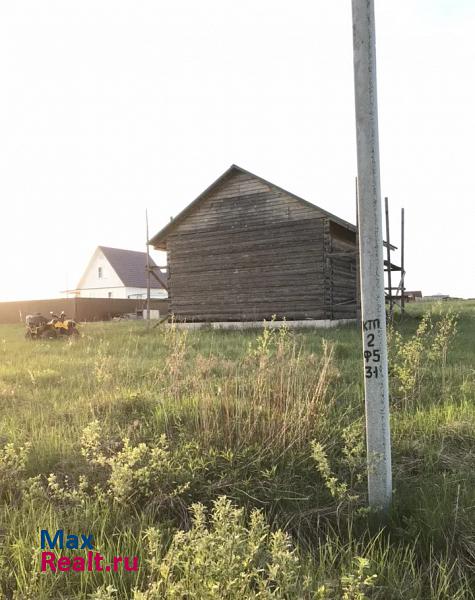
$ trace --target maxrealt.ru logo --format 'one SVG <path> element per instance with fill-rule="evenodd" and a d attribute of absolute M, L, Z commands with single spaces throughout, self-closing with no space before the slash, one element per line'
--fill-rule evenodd
<path fill-rule="evenodd" d="M 91 572 L 112 571 L 116 572 L 121 568 L 127 571 L 138 571 L 138 557 L 120 556 L 114 556 L 111 563 L 104 564 L 105 557 L 96 551 L 95 552 L 92 533 L 88 535 L 84 534 L 77 535 L 71 534 L 65 535 L 64 530 L 60 529 L 55 532 L 53 536 L 46 530 L 41 530 L 41 550 L 48 548 L 56 552 L 44 551 L 41 554 L 41 571 L 62 572 L 69 571 L 78 572 L 82 572 L 86 571 Z M 58 556 L 57 551 L 65 549 L 70 550 L 86 551 L 84 555 L 66 556 Z"/>

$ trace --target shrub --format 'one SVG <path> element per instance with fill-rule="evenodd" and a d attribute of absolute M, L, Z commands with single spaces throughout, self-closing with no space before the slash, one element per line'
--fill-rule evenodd
<path fill-rule="evenodd" d="M 389 363 L 390 381 L 392 394 L 395 399 L 406 403 L 419 395 L 424 382 L 435 366 L 437 371 L 446 366 L 448 350 L 457 330 L 457 316 L 448 310 L 439 320 L 434 320 L 430 311 L 424 314 L 413 337 L 403 337 L 400 332 L 392 328 L 388 329 Z"/>
<path fill-rule="evenodd" d="M 22 485 L 22 479 L 25 472 L 26 465 L 28 458 L 31 445 L 27 443 L 23 446 L 16 446 L 12 443 L 8 443 L 2 448 L 0 448 L 0 494 L 5 495 L 15 493 L 19 491 Z"/>
<path fill-rule="evenodd" d="M 368 575 L 370 565 L 368 560 L 362 557 L 356 557 L 354 561 L 354 570 L 347 575 L 341 576 L 342 600 L 367 600 L 368 598 L 366 591 L 373 587 L 377 578 L 376 574 Z"/>
<path fill-rule="evenodd" d="M 133 445 L 127 436 L 122 439 L 119 449 L 107 449 L 99 422 L 95 420 L 84 429 L 81 441 L 83 455 L 90 464 L 104 469 L 107 477 L 106 489 L 108 494 L 119 503 L 126 503 L 133 499 L 137 503 L 149 499 L 153 496 L 155 502 L 176 496 L 186 488 L 187 484 L 184 478 L 185 473 L 170 451 L 167 442 L 166 436 L 162 435 L 154 445 L 148 445 L 143 442 Z"/>
<path fill-rule="evenodd" d="M 364 445 L 364 422 L 360 418 L 341 429 L 341 443 L 338 447 L 342 450 L 333 454 L 332 459 L 334 464 L 331 468 L 325 447 L 314 439 L 311 443 L 312 457 L 323 480 L 332 497 L 338 500 L 356 500 L 360 492 L 356 493 L 356 488 L 360 488 L 366 473 L 366 453 Z M 336 469 L 337 475 L 332 471 Z"/>
<path fill-rule="evenodd" d="M 261 511 L 255 509 L 246 521 L 244 509 L 236 507 L 224 496 L 217 499 L 209 516 L 201 503 L 192 506 L 192 525 L 189 531 L 176 531 L 167 551 L 162 551 L 162 539 L 158 529 L 150 528 L 146 534 L 148 558 L 149 583 L 145 589 L 134 591 L 133 600 L 178 600 L 182 599 L 211 600 L 311 600 L 367 600 L 366 592 L 375 585 L 376 574 L 369 574 L 370 564 L 366 558 L 354 557 L 352 568 L 339 577 L 321 584 L 315 576 L 311 561 L 302 562 L 299 555 L 288 534 L 279 529 L 272 533 Z"/>
<path fill-rule="evenodd" d="M 279 530 L 271 534 L 261 511 L 253 511 L 247 525 L 243 508 L 237 508 L 225 497 L 221 497 L 215 501 L 209 520 L 203 505 L 195 504 L 192 508 L 192 528 L 188 531 L 179 531 L 174 535 L 171 545 L 161 560 L 156 558 L 160 547 L 158 531 L 151 529 L 147 535 L 149 546 L 149 564 L 151 568 L 151 581 L 145 591 L 135 590 L 133 600 L 168 600 L 185 598 L 201 600 L 266 599 L 302 598 L 309 589 L 309 582 L 304 580 L 301 575 L 300 561 L 288 535 Z"/>

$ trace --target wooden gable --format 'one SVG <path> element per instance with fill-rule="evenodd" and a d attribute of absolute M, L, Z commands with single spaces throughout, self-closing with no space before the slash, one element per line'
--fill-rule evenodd
<path fill-rule="evenodd" d="M 354 312 L 356 283 L 354 266 L 355 256 L 341 264 L 332 260 L 332 254 L 350 249 L 354 244 L 354 227 L 321 209 L 258 177 L 237 167 L 232 167 L 151 240 L 155 247 L 167 249 L 170 312 L 179 321 L 260 321 L 275 316 L 279 319 L 323 319 L 352 316 Z M 334 310 L 335 303 L 341 306 Z"/>

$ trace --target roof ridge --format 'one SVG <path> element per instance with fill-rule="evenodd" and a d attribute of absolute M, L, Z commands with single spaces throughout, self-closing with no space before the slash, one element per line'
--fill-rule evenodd
<path fill-rule="evenodd" d="M 106 249 L 119 251 L 124 252 L 131 252 L 135 253 L 146 254 L 146 251 L 134 250 L 127 249 L 114 247 L 99 245 L 98 248 L 102 249 Z"/>

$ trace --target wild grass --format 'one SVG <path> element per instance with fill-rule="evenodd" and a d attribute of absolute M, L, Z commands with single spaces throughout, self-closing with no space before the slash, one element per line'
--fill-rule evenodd
<path fill-rule="evenodd" d="M 391 334 L 391 423 L 393 440 L 394 498 L 392 511 L 383 525 L 365 507 L 364 401 L 359 330 L 348 326 L 333 330 L 293 332 L 286 328 L 256 332 L 190 331 L 164 327 L 146 331 L 143 323 L 84 324 L 80 340 L 26 342 L 19 326 L 0 327 L 0 590 L 7 599 L 80 598 L 133 598 L 137 600 L 188 598 L 455 599 L 475 598 L 475 302 L 431 307 L 411 306 L 408 317 L 397 321 Z M 94 535 L 95 548 L 108 559 L 116 555 L 139 556 L 138 572 L 40 573 L 40 529 L 59 530 Z"/>

